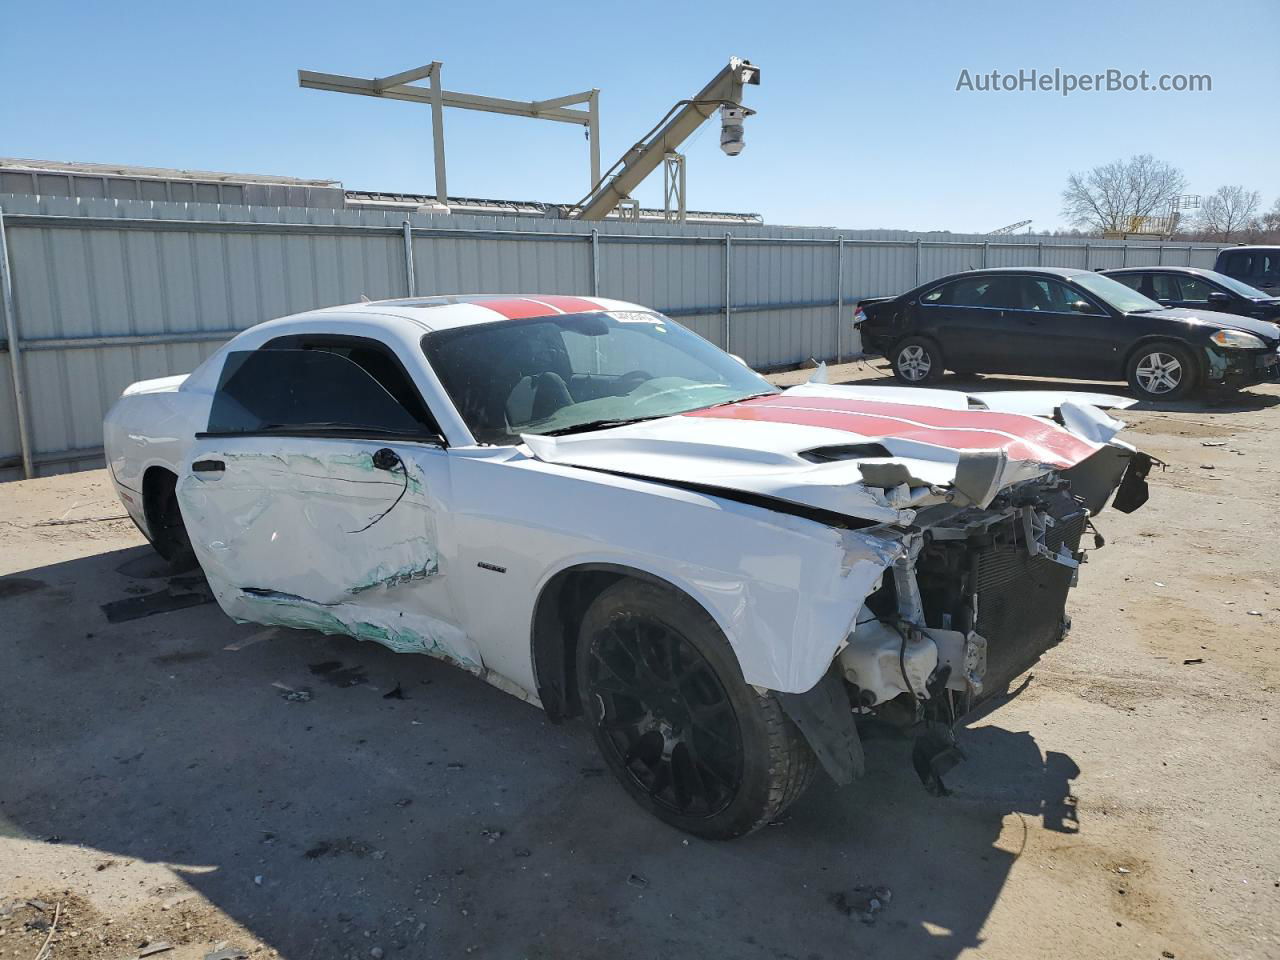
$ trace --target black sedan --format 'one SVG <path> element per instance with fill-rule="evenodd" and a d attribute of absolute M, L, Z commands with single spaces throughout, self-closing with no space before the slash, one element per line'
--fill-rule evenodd
<path fill-rule="evenodd" d="M 1235 314 L 1275 322 L 1280 321 L 1280 299 L 1232 277 L 1211 270 L 1189 267 L 1160 266 L 1156 267 L 1130 267 L 1100 271 L 1167 307 L 1180 307 Z"/>
<path fill-rule="evenodd" d="M 886 355 L 898 380 L 913 385 L 933 384 L 946 368 L 959 373 L 1003 373 L 1085 379 L 1127 380 L 1141 398 L 1175 399 L 1203 386 L 1238 386 L 1280 380 L 1280 327 L 1267 321 L 1197 309 L 1167 308 L 1110 277 L 1085 270 L 1035 267 L 971 271 L 933 280 L 898 297 L 861 300 L 854 312 L 866 352 Z"/>

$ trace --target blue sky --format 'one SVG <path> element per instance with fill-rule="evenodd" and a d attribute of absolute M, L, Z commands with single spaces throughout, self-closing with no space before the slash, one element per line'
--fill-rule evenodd
<path fill-rule="evenodd" d="M 762 212 L 770 223 L 983 231 L 1026 218 L 1041 230 L 1061 225 L 1059 194 L 1068 172 L 1143 151 L 1181 165 L 1195 193 L 1237 182 L 1262 192 L 1265 207 L 1280 197 L 1279 5 L 1272 0 L 1214 5 L 1182 2 L 970 3 L 691 3 L 676 5 L 559 2 L 279 3 L 99 3 L 47 1 L 11 11 L 0 34 L 0 155 L 339 178 L 350 188 L 432 192 L 430 117 L 427 107 L 299 89 L 296 68 L 373 77 L 439 59 L 450 89 L 521 99 L 548 98 L 593 87 L 602 89 L 602 152 L 606 168 L 678 99 L 690 96 L 734 53 L 762 66 L 763 84 L 748 91 L 747 149 L 737 158 L 722 156 L 713 123 L 686 146 L 691 207 Z M 587 147 L 577 126 L 453 110 L 445 112 L 451 194 L 572 202 L 586 191 Z M 1209 93 L 957 93 L 959 73 L 1058 68 L 1077 73 L 1104 71 L 1211 74 Z M 660 203 L 660 176 L 638 191 L 645 203 Z"/>

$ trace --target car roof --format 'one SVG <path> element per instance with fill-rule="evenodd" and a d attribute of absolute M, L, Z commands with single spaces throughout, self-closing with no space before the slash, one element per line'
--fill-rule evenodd
<path fill-rule="evenodd" d="M 961 276 L 967 273 L 980 274 L 990 273 L 1009 274 L 1048 274 L 1066 277 L 1092 272 L 1084 268 L 1072 268 L 1041 266 L 1012 266 L 1002 267 L 984 268 L 966 271 L 956 276 Z"/>
<path fill-rule="evenodd" d="M 1006 267 L 981 268 L 963 271 L 932 279 L 901 295 L 905 297 L 917 290 L 938 285 L 967 277 L 993 275 L 1021 275 L 1040 276 L 1049 275 L 1067 279 L 1094 271 L 1082 268 L 1044 267 L 1036 266 L 1014 266 Z"/>
<path fill-rule="evenodd" d="M 1147 265 L 1145 266 L 1132 266 L 1117 268 L 1108 268 L 1100 271 L 1104 274 L 1127 274 L 1151 272 L 1170 272 L 1200 275 L 1212 274 L 1216 276 L 1223 276 L 1215 271 L 1207 268 L 1192 267 L 1180 265 Z"/>
<path fill-rule="evenodd" d="M 649 311 L 647 307 L 608 298 L 552 294 L 459 294 L 380 300 L 322 308 L 267 322 L 272 325 L 282 321 L 323 320 L 333 315 L 366 321 L 376 325 L 413 326 L 420 333 L 498 322 L 573 314 L 622 310 Z"/>
<path fill-rule="evenodd" d="M 1280 250 L 1280 245 L 1270 244 L 1257 244 L 1253 245 L 1238 245 L 1225 248 L 1218 251 L 1218 257 L 1228 252 L 1239 251 L 1266 250 L 1271 251 Z"/>

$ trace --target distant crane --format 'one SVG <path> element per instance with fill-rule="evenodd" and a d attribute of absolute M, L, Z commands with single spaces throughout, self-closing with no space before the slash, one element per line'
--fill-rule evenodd
<path fill-rule="evenodd" d="M 986 236 L 1001 236 L 1011 234 L 1031 224 L 1033 220 L 1027 219 L 1007 225 L 989 232 Z"/>

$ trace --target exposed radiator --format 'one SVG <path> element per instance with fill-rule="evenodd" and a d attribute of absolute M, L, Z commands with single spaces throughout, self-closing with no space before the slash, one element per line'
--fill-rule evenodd
<path fill-rule="evenodd" d="M 977 630 L 987 641 L 987 669 L 982 697 L 1005 691 L 1014 678 L 1032 666 L 1044 652 L 1062 640 L 1065 606 L 1074 571 L 1043 556 L 1031 556 L 1022 543 L 998 543 L 975 553 L 973 585 L 977 596 Z M 1065 496 L 1053 503 L 1055 523 L 1045 534 L 1045 546 L 1055 554 L 1063 543 L 1073 553 L 1077 553 L 1088 515 L 1074 501 Z"/>

